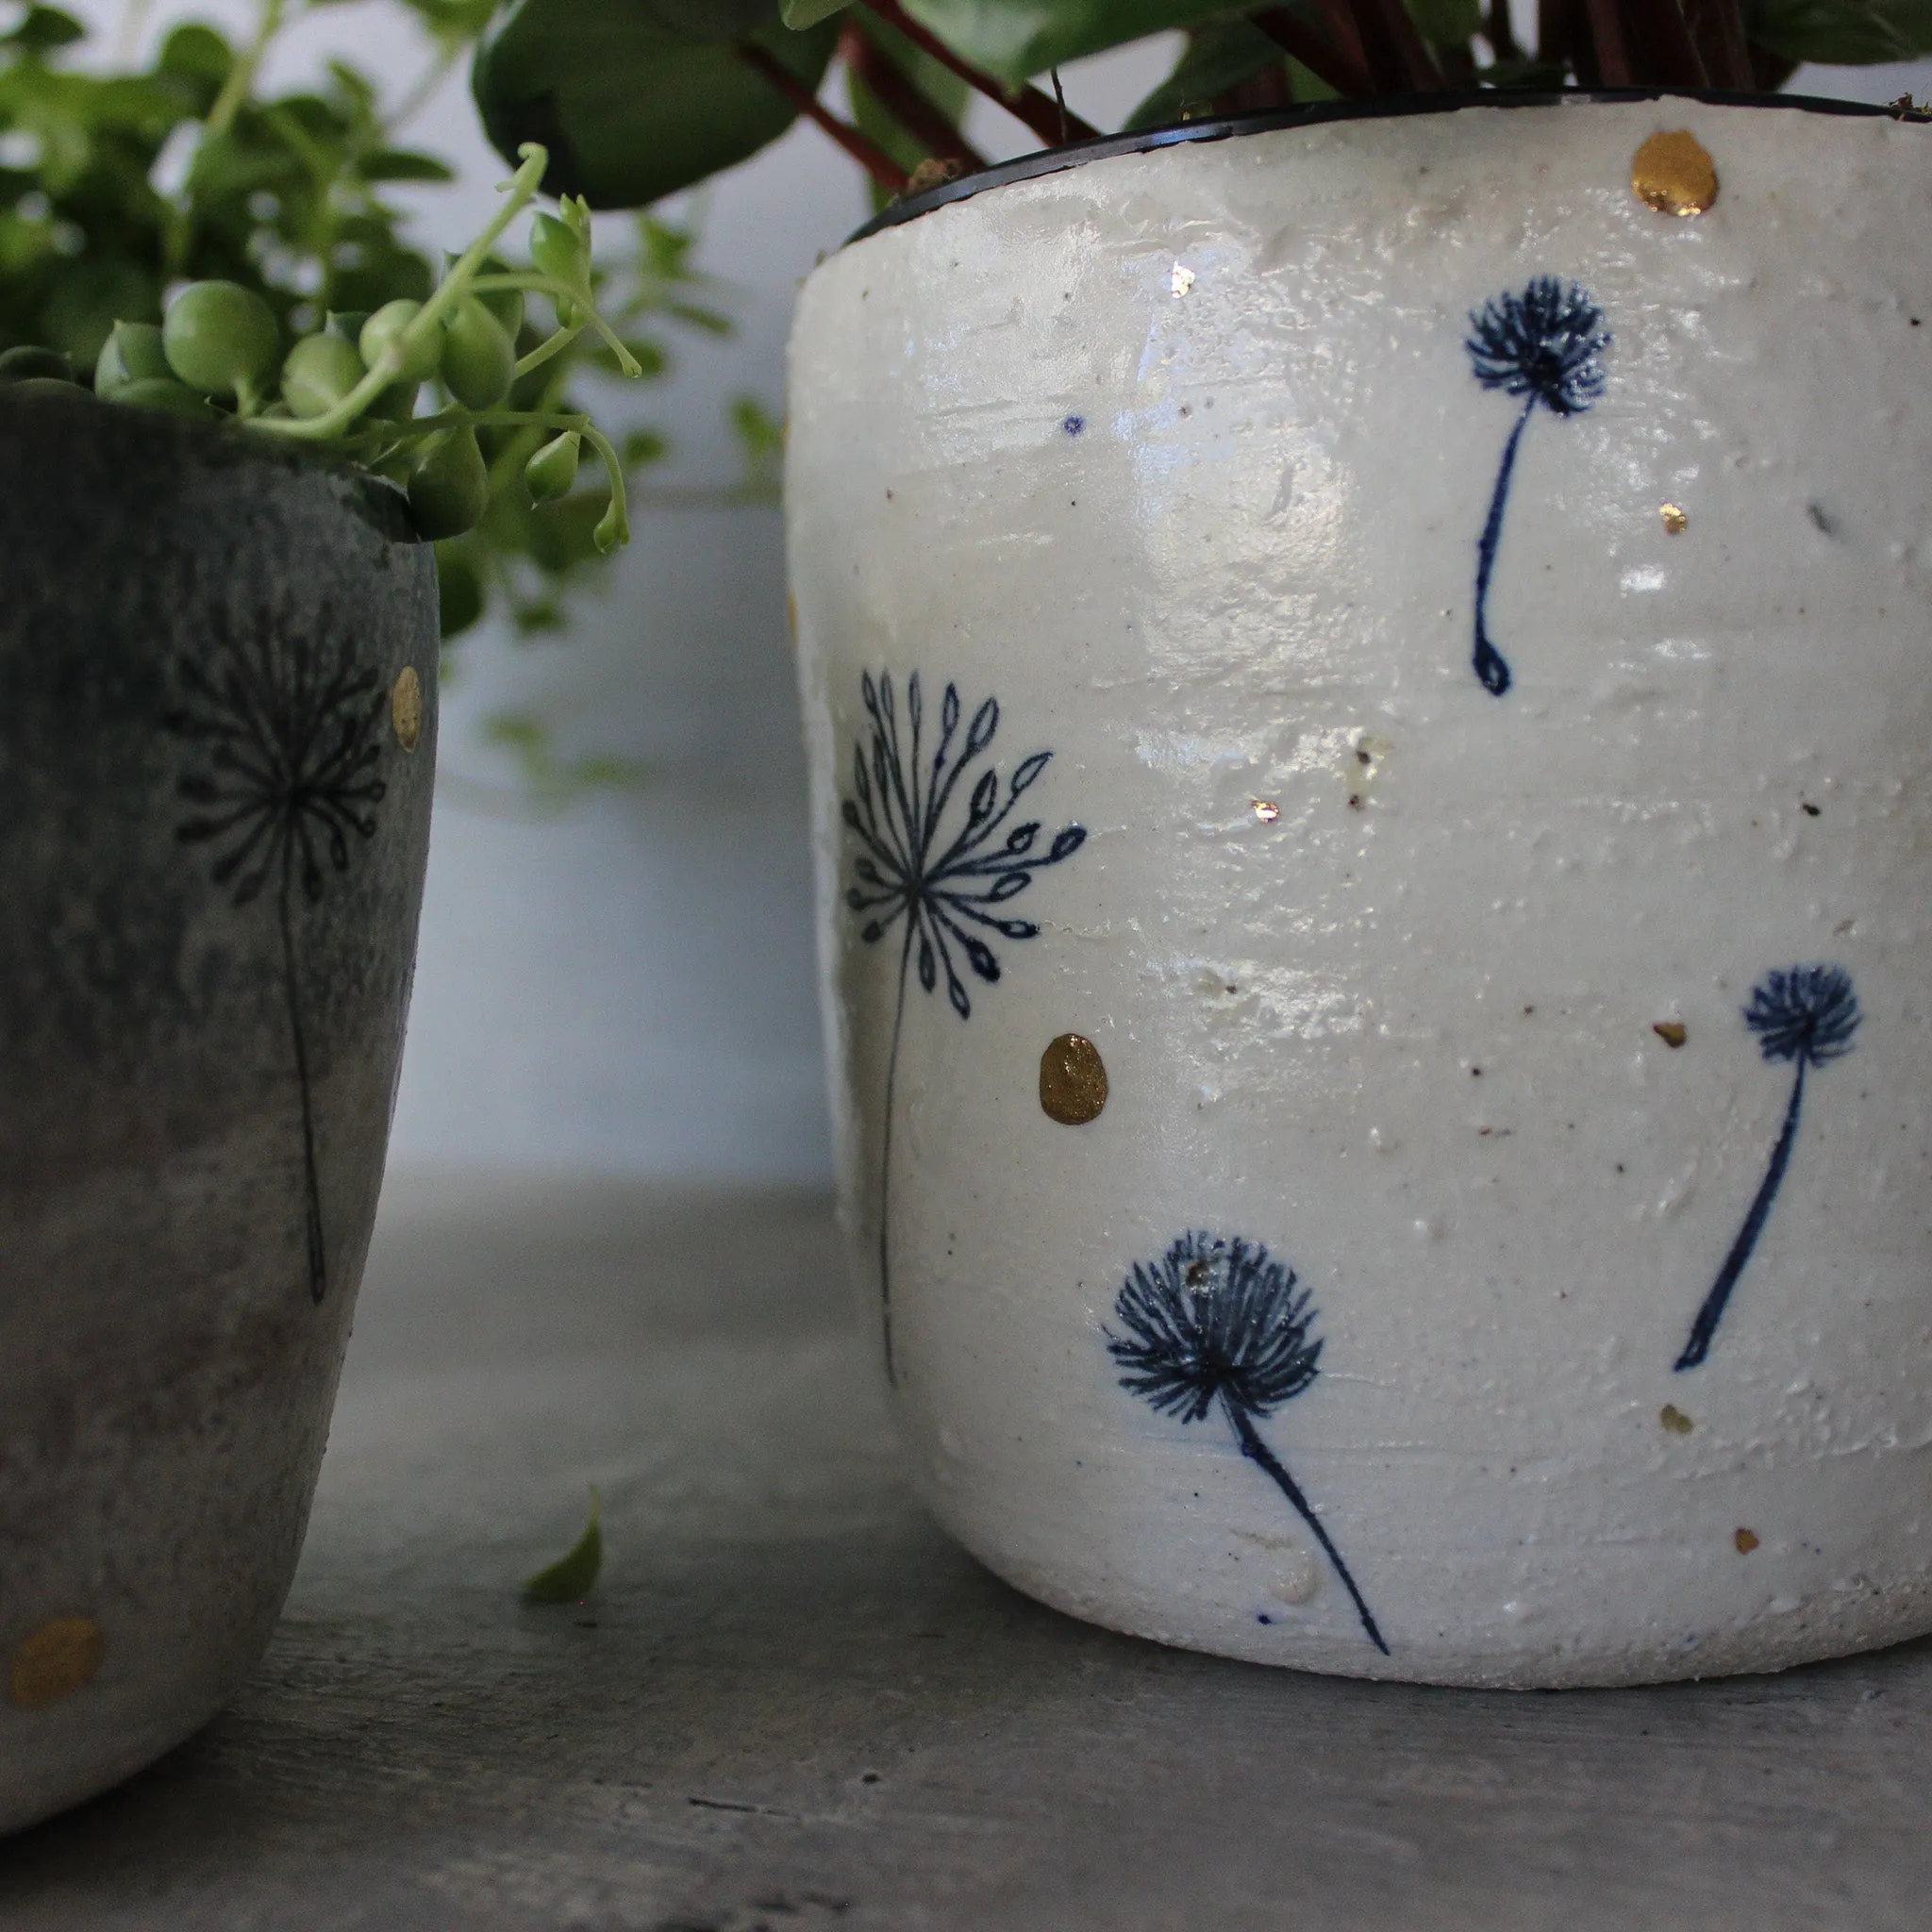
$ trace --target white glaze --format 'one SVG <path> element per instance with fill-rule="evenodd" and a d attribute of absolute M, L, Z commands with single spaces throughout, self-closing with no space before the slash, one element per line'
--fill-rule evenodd
<path fill-rule="evenodd" d="M 900 949 L 862 943 L 842 901 L 856 852 L 841 821 L 866 669 L 1000 701 L 998 767 L 1052 749 L 1027 811 L 1089 838 L 1010 908 L 1042 923 L 960 1019 L 912 979 L 896 1076 L 891 1233 L 899 1415 L 921 1492 L 952 1533 L 1017 1585 L 1075 1614 L 1173 1642 L 1328 1672 L 1500 1686 L 1609 1683 L 1776 1667 L 1932 1628 L 1930 1202 L 1932 597 L 1930 133 L 1915 125 L 1683 102 L 1464 111 L 1330 125 L 1112 158 L 979 194 L 846 248 L 807 283 L 794 333 L 788 494 L 841 1188 L 859 1290 L 876 1317 L 881 1108 Z M 1344 1553 L 1391 1646 L 1371 1647 L 1333 1572 L 1218 1413 L 1186 1427 L 1122 1391 L 1103 1336 L 1124 1274 L 1191 1227 L 1264 1241 L 1311 1287 L 1325 1346 L 1318 1381 L 1262 1425 Z M 1524 438 L 1489 612 L 1517 686 L 1495 700 L 1469 671 L 1474 546 L 1514 407 L 1474 381 L 1463 344 L 1472 308 L 1544 272 L 1581 283 L 1613 330 L 1605 396 L 1587 416 L 1537 415 Z M 1739 1010 L 1766 970 L 1816 959 L 1852 972 L 1866 1017 L 1851 1058 L 1815 1074 L 1785 1187 L 1705 1367 L 1672 1364 L 1764 1170 L 1790 1083 L 1758 1055 Z M 1630 192 L 1633 150 L 1670 127 L 1691 128 L 1716 158 L 1721 198 L 1701 219 L 1661 217 Z M 1041 1050 L 1070 1029 L 1098 1043 L 1112 1094 L 1091 1126 L 1055 1124 L 1035 1096 Z"/>

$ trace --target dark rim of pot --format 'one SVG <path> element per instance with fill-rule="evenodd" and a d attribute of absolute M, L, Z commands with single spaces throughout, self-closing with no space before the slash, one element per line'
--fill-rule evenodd
<path fill-rule="evenodd" d="M 78 384 L 67 395 L 46 391 L 20 392 L 21 385 L 0 383 L 0 436 L 6 436 L 23 418 L 32 433 L 60 440 L 87 437 L 91 431 L 138 448 L 152 459 L 192 461 L 204 468 L 253 467 L 325 475 L 353 491 L 398 541 L 424 541 L 409 520 L 406 493 L 397 484 L 325 447 L 304 441 L 262 436 L 230 421 L 194 417 L 102 400 Z"/>
<path fill-rule="evenodd" d="M 1924 114 L 1904 114 L 1897 106 L 1808 96 L 1666 88 L 1532 91 L 1491 89 L 1390 96 L 1368 101 L 1337 100 L 1189 122 L 1049 148 L 1000 163 L 893 203 L 849 235 L 844 246 L 991 190 L 1075 168 L 1087 162 L 1175 146 L 1330 123 L 1448 113 L 1473 108 L 1504 108 L 1684 100 L 1723 107 L 1777 108 L 1829 115 L 1924 120 Z"/>

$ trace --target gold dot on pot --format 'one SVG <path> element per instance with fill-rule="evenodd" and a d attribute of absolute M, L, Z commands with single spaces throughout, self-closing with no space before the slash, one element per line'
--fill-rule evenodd
<path fill-rule="evenodd" d="M 1734 1539 L 1735 1546 L 1740 1554 L 1748 1555 L 1759 1547 L 1760 1540 L 1754 1531 L 1746 1527 L 1738 1527 L 1735 1532 Z"/>
<path fill-rule="evenodd" d="M 391 714 L 393 732 L 398 742 L 406 752 L 413 752 L 420 741 L 423 711 L 422 681 L 413 666 L 405 666 L 394 680 L 391 700 Z"/>
<path fill-rule="evenodd" d="M 79 1690 L 95 1676 L 105 1658 L 105 1640 L 98 1623 L 88 1617 L 66 1617 L 48 1620 L 24 1640 L 13 1654 L 8 1692 L 14 1705 L 26 1709 L 42 1708 Z"/>
<path fill-rule="evenodd" d="M 1642 143 L 1633 157 L 1631 177 L 1634 192 L 1648 207 L 1672 217 L 1686 218 L 1702 214 L 1713 205 L 1718 195 L 1718 179 L 1712 157 L 1688 129 L 1656 133 Z"/>
<path fill-rule="evenodd" d="M 1271 801 L 1257 800 L 1253 803 L 1253 810 L 1257 819 L 1263 824 L 1274 824 L 1280 818 L 1280 809 L 1278 805 Z"/>
<path fill-rule="evenodd" d="M 1688 527 L 1689 517 L 1682 508 L 1674 503 L 1667 502 L 1661 506 L 1660 514 L 1663 526 L 1667 534 L 1674 535 L 1682 534 Z"/>
<path fill-rule="evenodd" d="M 1053 1121 L 1069 1125 L 1084 1124 L 1098 1117 L 1107 1104 L 1108 1082 L 1105 1065 L 1095 1045 L 1083 1036 L 1070 1033 L 1056 1037 L 1043 1051 L 1040 1063 L 1039 1092 L 1041 1108 Z"/>
<path fill-rule="evenodd" d="M 1674 1049 L 1681 1048 L 1688 1039 L 1688 1028 L 1681 1022 L 1668 1021 L 1654 1024 L 1652 1029 L 1668 1046 Z"/>
<path fill-rule="evenodd" d="M 1671 1404 L 1665 1404 L 1659 1413 L 1659 1420 L 1663 1427 L 1674 1433 L 1687 1434 L 1692 1431 L 1694 1424 L 1691 1419 Z"/>

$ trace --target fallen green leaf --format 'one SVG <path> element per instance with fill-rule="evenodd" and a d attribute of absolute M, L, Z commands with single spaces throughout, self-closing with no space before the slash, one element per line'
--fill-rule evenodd
<path fill-rule="evenodd" d="M 539 1604 L 558 1604 L 579 1600 L 593 1587 L 600 1573 L 603 1554 L 600 1501 L 597 1488 L 591 1486 L 591 1510 L 586 1527 L 576 1543 L 563 1557 L 531 1576 L 523 1587 L 525 1601 Z"/>

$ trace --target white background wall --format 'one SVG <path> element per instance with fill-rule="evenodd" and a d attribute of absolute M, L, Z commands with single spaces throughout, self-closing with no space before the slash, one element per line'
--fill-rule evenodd
<path fill-rule="evenodd" d="M 465 639 L 444 701 L 441 770 L 415 999 L 392 1158 L 413 1168 L 577 1169 L 817 1181 L 829 1172 L 814 992 L 803 770 L 786 633 L 779 517 L 770 509 L 662 512 L 639 519 L 633 542 L 568 639 L 522 644 L 496 629 Z M 625 404 L 674 440 L 666 481 L 724 482 L 737 473 L 722 408 L 741 390 L 781 407 L 783 340 L 796 282 L 867 213 L 858 174 L 816 130 L 802 126 L 708 192 L 703 263 L 729 284 L 736 340 L 681 345 L 674 376 Z M 533 711 L 551 727 L 559 756 L 615 752 L 647 768 L 635 792 L 592 797 L 561 817 L 534 818 L 519 807 L 513 772 L 482 737 L 482 721 L 503 710 Z M 411 195 L 423 239 L 458 246 L 486 217 L 502 167 L 482 141 L 459 74 L 435 94 L 408 137 L 458 165 L 462 185 Z M 399 7 L 360 0 L 314 13 L 290 34 L 268 78 L 294 82 L 340 49 L 402 96 L 425 64 L 425 51 Z M 1161 50 L 1138 48 L 1067 71 L 1069 103 L 1101 126 L 1113 126 L 1164 71 Z M 1805 71 L 1794 90 L 1878 100 L 1932 91 L 1932 68 Z M 156 12 L 143 42 L 182 17 L 204 17 L 242 33 L 253 11 L 241 0 Z M 996 109 L 982 106 L 970 130 L 995 156 L 1033 144 Z M 66 1 L 112 41 L 122 15 L 98 0 Z"/>

